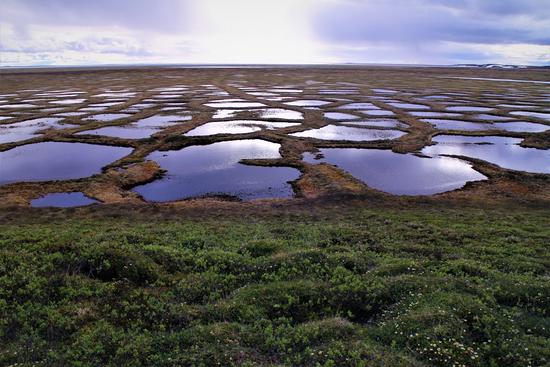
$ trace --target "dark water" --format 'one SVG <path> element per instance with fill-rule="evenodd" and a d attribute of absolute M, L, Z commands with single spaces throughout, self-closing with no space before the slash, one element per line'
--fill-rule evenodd
<path fill-rule="evenodd" d="M 10 183 L 24 181 L 37 181 L 73 179 L 85 177 L 101 172 L 101 168 L 131 153 L 132 148 L 116 147 L 90 144 L 55 142 L 45 142 L 21 146 L 0 153 L 0 185 Z"/>
<path fill-rule="evenodd" d="M 90 198 L 89 198 L 80 192 L 73 192 L 69 193 L 55 193 L 49 194 L 45 196 L 31 201 L 31 207 L 73 207 L 84 206 L 88 205 L 99 202 Z"/>
<path fill-rule="evenodd" d="M 314 160 L 311 155 L 306 155 L 304 161 L 311 163 L 326 162 L 337 166 L 373 188 L 396 195 L 429 195 L 453 190 L 461 187 L 467 182 L 487 179 L 486 177 L 476 171 L 467 163 L 457 159 L 444 157 L 428 158 L 423 158 L 410 154 L 400 154 L 387 150 L 343 148 L 328 148 L 319 150 L 325 157 L 320 160 Z"/>
<path fill-rule="evenodd" d="M 133 189 L 149 201 L 168 201 L 210 194 L 224 194 L 237 196 L 244 200 L 263 198 L 283 198 L 292 197 L 293 193 L 291 186 L 287 183 L 298 178 L 301 173 L 296 169 L 284 167 L 264 167 L 245 165 L 238 162 L 242 159 L 280 158 L 279 151 L 280 145 L 260 140 L 246 140 L 221 142 L 203 146 L 196 146 L 188 147 L 178 151 L 155 152 L 146 157 L 157 162 L 167 171 L 167 175 L 163 178 Z"/>
<path fill-rule="evenodd" d="M 433 156 L 442 154 L 453 155 L 461 155 L 484 160 L 498 165 L 504 168 L 537 173 L 550 173 L 550 150 L 543 150 L 531 148 L 523 148 L 518 145 L 522 139 L 495 136 L 477 137 L 455 135 L 438 135 L 431 140 L 438 144 L 426 147 L 422 151 L 422 153 Z"/>

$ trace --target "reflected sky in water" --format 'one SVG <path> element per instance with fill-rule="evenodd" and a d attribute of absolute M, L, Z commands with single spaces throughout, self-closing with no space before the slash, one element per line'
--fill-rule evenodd
<path fill-rule="evenodd" d="M 188 147 L 178 151 L 155 152 L 146 157 L 159 163 L 167 172 L 165 177 L 142 186 L 138 186 L 134 190 L 150 201 L 167 201 L 210 194 L 227 194 L 246 199 L 269 198 L 292 197 L 293 193 L 291 186 L 286 182 L 299 178 L 300 172 L 296 169 L 284 167 L 264 167 L 245 165 L 238 162 L 242 159 L 259 159 L 280 158 L 279 151 L 280 145 L 260 140 L 246 140 L 221 142 L 203 146 L 196 146 Z"/>
<path fill-rule="evenodd" d="M 37 137 L 39 132 L 50 128 L 58 129 L 71 128 L 79 125 L 65 124 L 60 124 L 61 118 L 38 118 L 36 119 L 28 120 L 11 124 L 0 125 L 0 144 L 4 143 L 17 142 L 30 139 Z"/>
<path fill-rule="evenodd" d="M 133 149 L 129 148 L 79 143 L 49 142 L 20 146 L 0 153 L 0 184 L 4 184 L 21 181 L 39 181 L 72 179 L 90 176 L 101 172 L 101 168 L 131 153 Z"/>
<path fill-rule="evenodd" d="M 324 140 L 336 140 L 359 141 L 389 140 L 398 138 L 406 134 L 405 132 L 394 130 L 386 130 L 368 129 L 344 126 L 329 125 L 324 127 L 291 134 L 289 136 L 312 138 Z"/>
<path fill-rule="evenodd" d="M 438 135 L 431 140 L 438 144 L 426 147 L 422 151 L 422 153 L 433 156 L 442 154 L 453 155 L 461 155 L 484 160 L 498 165 L 504 168 L 537 173 L 550 173 L 550 150 L 543 150 L 531 148 L 523 148 L 518 145 L 522 139 L 515 138 L 491 136 L 487 137 L 477 137 L 445 135 Z"/>
<path fill-rule="evenodd" d="M 99 202 L 86 196 L 80 192 L 72 192 L 70 193 L 52 193 L 40 198 L 31 201 L 31 207 L 73 207 L 84 206 L 88 205 Z"/>
<path fill-rule="evenodd" d="M 300 125 L 300 123 L 281 122 L 274 122 L 259 120 L 232 120 L 230 121 L 220 121 L 210 122 L 195 128 L 184 135 L 187 136 L 204 136 L 220 134 L 238 134 L 249 133 L 266 129 L 270 130 Z"/>
<path fill-rule="evenodd" d="M 468 163 L 457 159 L 444 157 L 428 158 L 423 158 L 410 154 L 400 154 L 387 150 L 343 148 L 328 148 L 319 150 L 325 158 L 317 161 L 309 154 L 304 157 L 306 162 L 313 163 L 326 162 L 335 165 L 351 174 L 371 187 L 386 192 L 397 195 L 429 195 L 453 190 L 461 187 L 468 181 L 474 181 L 486 179 L 483 175 L 474 170 Z"/>

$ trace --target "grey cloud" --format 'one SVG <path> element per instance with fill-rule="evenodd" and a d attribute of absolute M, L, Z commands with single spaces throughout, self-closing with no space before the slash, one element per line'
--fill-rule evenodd
<path fill-rule="evenodd" d="M 14 24 L 19 27 L 33 24 L 56 25 L 103 26 L 117 26 L 137 30 L 145 30 L 159 32 L 181 31 L 187 29 L 187 23 L 183 21 L 189 0 L 51 0 L 3 0 L 3 10 L 0 14 L 0 20 L 4 20 Z"/>
<path fill-rule="evenodd" d="M 550 2 L 538 1 L 478 0 L 396 0 L 391 2 L 372 0 L 370 1 L 336 1 L 318 11 L 315 23 L 316 32 L 324 39 L 334 42 L 357 42 L 422 43 L 438 41 L 497 44 L 525 43 L 544 45 L 550 45 Z"/>

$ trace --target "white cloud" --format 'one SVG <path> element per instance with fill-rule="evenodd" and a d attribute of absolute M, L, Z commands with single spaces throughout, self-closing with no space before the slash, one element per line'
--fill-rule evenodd
<path fill-rule="evenodd" d="M 178 35 L 168 35 L 157 33 L 136 32 L 118 27 L 103 27 L 99 33 L 95 27 L 35 25 L 27 26 L 24 32 L 19 32 L 15 26 L 5 23 L 0 23 L 3 37 L 0 41 L 0 65 L 58 64 L 62 65 L 120 63 L 167 63 L 190 62 L 193 56 L 189 48 L 189 39 Z"/>

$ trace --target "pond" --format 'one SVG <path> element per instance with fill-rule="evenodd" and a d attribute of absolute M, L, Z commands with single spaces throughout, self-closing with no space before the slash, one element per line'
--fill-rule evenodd
<path fill-rule="evenodd" d="M 263 119 L 275 118 L 279 119 L 294 120 L 299 120 L 303 119 L 303 115 L 301 112 L 285 109 L 271 108 L 269 109 L 264 109 L 258 110 L 259 117 Z"/>
<path fill-rule="evenodd" d="M 325 118 L 333 120 L 351 120 L 358 119 L 358 117 L 354 115 L 346 113 L 334 112 L 327 112 L 324 114 Z"/>
<path fill-rule="evenodd" d="M 348 125 L 357 125 L 367 127 L 376 127 L 399 128 L 406 128 L 409 126 L 397 120 L 391 119 L 373 119 L 371 120 L 354 121 L 350 121 L 342 122 Z"/>
<path fill-rule="evenodd" d="M 449 111 L 462 112 L 487 112 L 493 110 L 493 108 L 477 106 L 450 106 L 445 109 Z"/>
<path fill-rule="evenodd" d="M 265 104 L 257 102 L 252 102 L 246 101 L 242 100 L 244 101 L 229 101 L 223 102 L 223 101 L 208 103 L 205 104 L 206 106 L 214 108 L 246 108 L 261 107 L 265 107 Z"/>
<path fill-rule="evenodd" d="M 438 135 L 431 140 L 437 145 L 428 146 L 421 150 L 423 154 L 434 156 L 441 155 L 460 155 L 479 159 L 487 161 L 508 169 L 539 173 L 550 173 L 550 150 L 544 150 L 532 148 L 524 148 L 518 145 L 522 139 L 496 136 L 488 136 L 478 137 L 458 135 Z"/>
<path fill-rule="evenodd" d="M 453 130 L 476 131 L 480 131 L 487 130 L 496 129 L 496 127 L 489 123 L 481 123 L 457 120 L 443 119 L 422 119 L 423 122 L 429 123 L 438 129 L 443 130 Z"/>
<path fill-rule="evenodd" d="M 509 122 L 495 123 L 493 125 L 498 128 L 503 130 L 515 132 L 531 132 L 535 133 L 550 130 L 550 126 L 537 123 L 518 121 Z"/>
<path fill-rule="evenodd" d="M 70 193 L 53 193 L 45 195 L 45 196 L 31 201 L 31 207 L 74 207 L 90 205 L 99 202 L 86 196 L 80 192 L 72 192 Z"/>
<path fill-rule="evenodd" d="M 292 106 L 307 107 L 316 107 L 326 105 L 331 103 L 331 102 L 320 100 L 296 100 L 298 101 L 286 102 L 285 104 Z"/>
<path fill-rule="evenodd" d="M 315 160 L 311 154 L 305 156 L 304 160 L 309 163 L 318 163 L 325 162 L 339 167 L 373 188 L 396 195 L 430 195 L 453 190 L 463 187 L 467 181 L 485 180 L 487 178 L 473 169 L 470 164 L 458 159 L 446 157 L 425 158 L 409 154 L 403 154 L 395 153 L 389 150 L 344 148 L 324 148 L 319 151 L 325 157 L 320 160 Z"/>
<path fill-rule="evenodd" d="M 101 172 L 101 168 L 131 153 L 133 148 L 117 147 L 79 143 L 51 142 L 44 142 L 16 147 L 0 153 L 0 185 L 16 182 L 29 181 L 64 180 L 86 177 Z"/>
<path fill-rule="evenodd" d="M 291 134 L 290 136 L 309 138 L 313 138 L 323 140 L 334 140 L 357 141 L 389 140 L 398 138 L 406 134 L 405 132 L 394 130 L 386 130 L 368 129 L 353 127 L 329 125 L 324 127 Z"/>
<path fill-rule="evenodd" d="M 131 116 L 133 116 L 129 114 L 115 113 L 107 113 L 105 114 L 100 114 L 92 115 L 86 118 L 85 120 L 106 121 L 111 121 L 119 119 L 126 118 Z M 84 109 L 79 110 L 82 111 L 86 109 Z"/>
<path fill-rule="evenodd" d="M 443 118 L 448 117 L 446 118 L 453 117 L 459 117 L 463 115 L 456 113 L 443 112 L 429 111 L 410 111 L 409 114 L 418 117 L 439 117 Z"/>
<path fill-rule="evenodd" d="M 92 130 L 88 130 L 77 133 L 76 135 L 93 135 L 114 137 L 118 138 L 127 139 L 140 139 L 147 138 L 161 130 L 154 128 L 138 128 L 128 125 L 126 126 L 110 126 Z"/>
<path fill-rule="evenodd" d="M 369 102 L 355 102 L 357 103 L 352 103 L 344 105 L 339 107 L 341 109 L 379 109 L 379 107 L 378 107 L 373 104 Z"/>
<path fill-rule="evenodd" d="M 0 125 L 0 144 L 4 143 L 17 142 L 37 137 L 39 132 L 50 128 L 60 129 L 76 127 L 79 125 L 65 124 L 60 124 L 61 118 L 38 118 L 36 119 L 28 120 L 16 123 Z"/>
<path fill-rule="evenodd" d="M 77 133 L 77 135 L 98 135 L 116 137 L 126 139 L 138 139 L 147 138 L 160 131 L 160 129 L 178 124 L 181 121 L 185 121 L 191 119 L 191 116 L 167 115 L 168 116 L 156 115 L 122 126 L 110 126 L 92 130 L 88 130 Z"/>
<path fill-rule="evenodd" d="M 249 133 L 266 129 L 270 130 L 300 125 L 299 123 L 281 122 L 272 122 L 260 120 L 231 120 L 229 121 L 220 121 L 210 122 L 195 128 L 184 135 L 187 136 L 204 136 L 220 134 L 238 134 Z"/>
<path fill-rule="evenodd" d="M 408 103 L 392 102 L 388 103 L 388 104 L 394 107 L 402 109 L 418 110 L 419 109 L 430 109 L 430 107 L 425 105 L 419 104 Z"/>
<path fill-rule="evenodd" d="M 512 115 L 519 116 L 523 116 L 539 118 L 541 119 L 550 120 L 550 113 L 535 112 L 529 111 L 514 111 L 509 113 Z"/>
<path fill-rule="evenodd" d="M 394 116 L 394 114 L 392 111 L 384 110 L 362 110 L 360 112 L 368 116 L 384 117 L 385 116 Z"/>
<path fill-rule="evenodd" d="M 296 180 L 300 174 L 298 170 L 286 167 L 263 167 L 247 165 L 238 162 L 242 159 L 273 159 L 280 158 L 279 151 L 280 145 L 256 139 L 221 142 L 203 146 L 196 146 L 188 147 L 178 151 L 154 152 L 146 158 L 158 162 L 163 169 L 167 170 L 166 176 L 150 183 L 136 187 L 134 190 L 150 201 L 168 201 L 205 195 L 222 194 L 236 196 L 245 200 L 264 198 L 287 198 L 293 196 L 293 190 L 288 181 Z"/>

